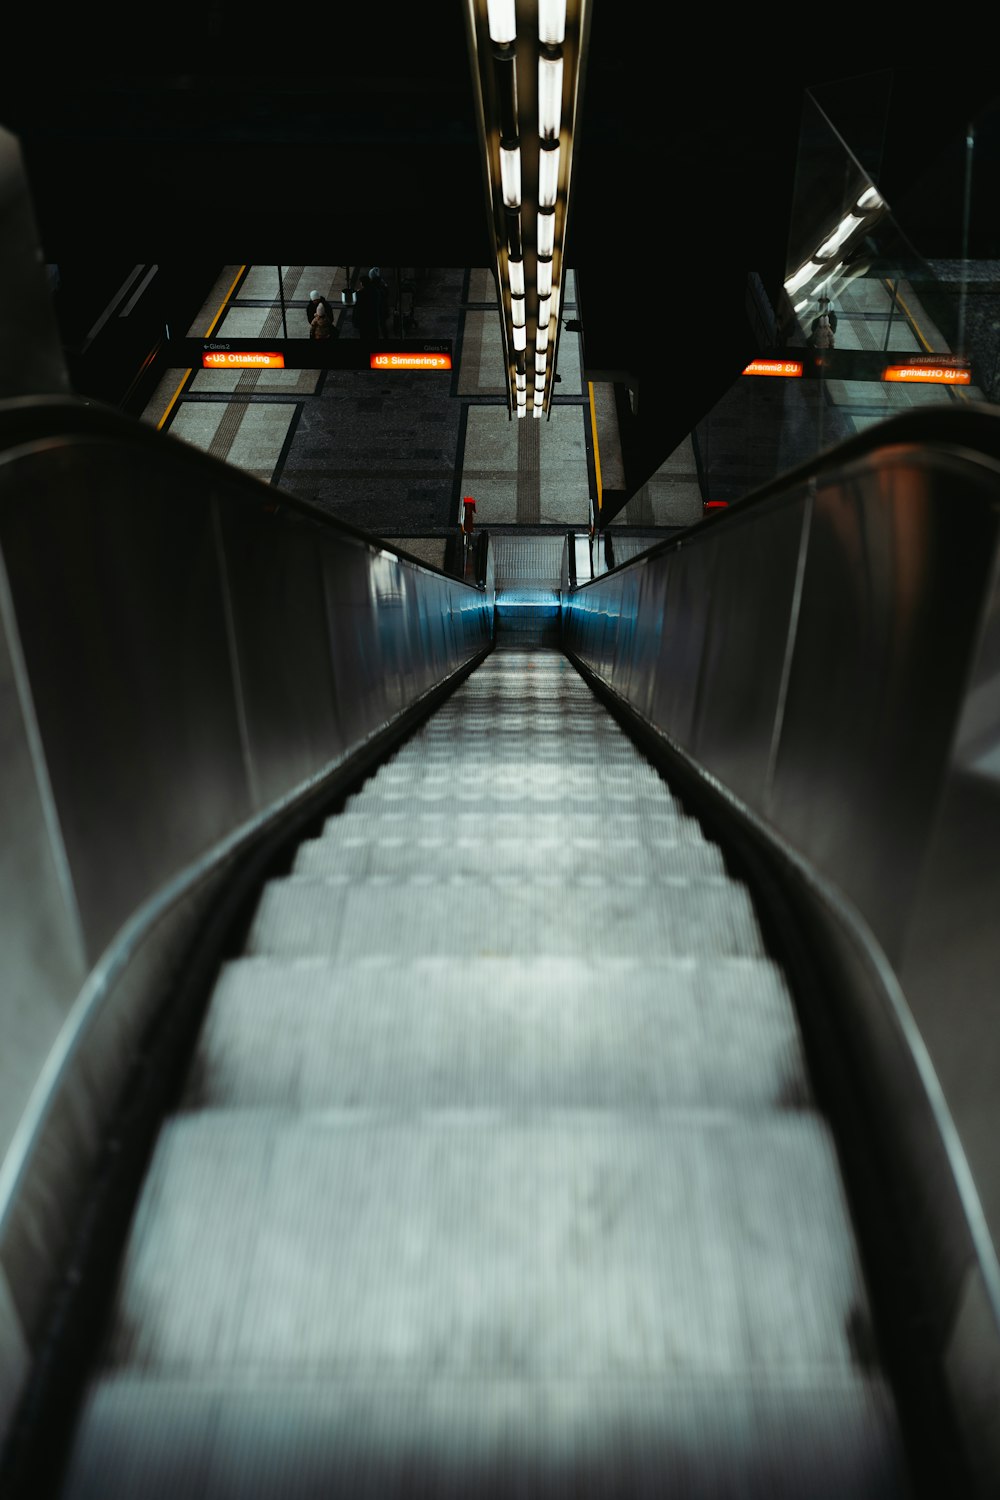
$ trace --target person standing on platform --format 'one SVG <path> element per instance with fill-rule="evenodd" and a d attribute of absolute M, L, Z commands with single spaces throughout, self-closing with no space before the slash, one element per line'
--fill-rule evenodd
<path fill-rule="evenodd" d="M 315 313 L 310 325 L 310 339 L 331 339 L 339 336 L 339 331 L 325 305 Z"/>
<path fill-rule="evenodd" d="M 389 285 L 382 276 L 380 267 L 374 266 L 369 269 L 369 278 L 376 291 L 377 298 L 379 337 L 384 338 L 388 336 L 392 325 L 392 295 Z"/>
<path fill-rule="evenodd" d="M 354 323 L 361 341 L 367 344 L 373 344 L 382 337 L 379 315 L 380 294 L 368 274 L 363 274 L 360 279 L 354 307 Z"/>
<path fill-rule="evenodd" d="M 462 500 L 463 512 L 461 524 L 461 528 L 463 551 L 463 573 L 468 575 L 473 554 L 473 538 L 475 523 L 476 500 L 470 495 L 465 495 Z"/>
<path fill-rule="evenodd" d="M 808 342 L 810 346 L 819 349 L 832 349 L 835 345 L 835 335 L 837 324 L 837 314 L 832 310 L 828 297 L 822 296 L 819 302 L 819 312 L 812 322 Z"/>
<path fill-rule="evenodd" d="M 329 302 L 318 290 L 312 290 L 310 294 L 310 299 L 306 309 L 307 320 L 310 326 L 319 311 L 324 311 L 332 324 L 333 314 Z"/>

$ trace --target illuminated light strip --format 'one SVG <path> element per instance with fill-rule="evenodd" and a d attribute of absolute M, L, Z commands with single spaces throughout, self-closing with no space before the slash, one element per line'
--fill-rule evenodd
<path fill-rule="evenodd" d="M 203 338 L 210 338 L 227 308 L 237 286 L 247 269 L 247 264 L 241 265 L 216 314 Z M 183 389 L 193 372 L 193 366 L 185 371 L 172 396 L 161 418 L 157 423 L 157 430 L 162 430 L 181 395 Z"/>
<path fill-rule="evenodd" d="M 285 369 L 284 355 L 280 353 L 246 351 L 240 352 L 220 351 L 204 353 L 202 357 L 202 367 L 208 369 L 228 368 L 233 369 L 249 369 L 266 368 Z"/>
<path fill-rule="evenodd" d="M 370 369 L 405 369 L 450 370 L 452 366 L 451 354 L 413 354 L 398 352 L 370 354 Z"/>
<path fill-rule="evenodd" d="M 749 376 L 763 376 L 792 378 L 801 377 L 803 373 L 803 363 L 798 361 L 762 360 L 754 360 L 746 367 L 742 373 Z"/>
<path fill-rule="evenodd" d="M 971 371 L 967 369 L 944 366 L 897 364 L 889 366 L 883 371 L 881 379 L 887 382 L 901 382 L 926 384 L 967 385 L 971 383 Z"/>

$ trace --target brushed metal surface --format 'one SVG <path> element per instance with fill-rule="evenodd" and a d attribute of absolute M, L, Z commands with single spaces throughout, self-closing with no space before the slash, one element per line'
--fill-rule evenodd
<path fill-rule="evenodd" d="M 701 668 L 697 719 L 692 740 L 693 752 L 732 790 L 752 803 L 766 798 L 771 770 L 771 747 L 782 723 L 787 641 L 794 636 L 793 610 L 797 607 L 798 560 L 810 519 L 809 507 L 775 507 L 737 516 L 732 541 L 716 550 L 710 621 Z M 746 587 L 752 578 L 756 607 L 746 608 Z"/>
<path fill-rule="evenodd" d="M 80 1224 L 101 1138 L 153 1017 L 175 998 L 178 968 L 240 845 L 265 836 L 270 823 L 491 643 L 491 603 L 486 593 L 447 579 L 306 508 L 274 508 L 272 490 L 183 443 L 80 400 L 7 402 L 0 414 L 0 602 L 2 606 L 0 770 L 3 782 L 0 935 L 0 1268 L 17 1323 L 3 1323 L 1 1355 L 17 1379 L 4 1385 L 0 1443 L 46 1336 L 46 1322 Z"/>
<path fill-rule="evenodd" d="M 996 542 L 998 517 L 989 500 L 998 478 L 956 458 L 933 463 L 915 457 L 818 488 L 814 503 L 801 604 L 769 814 L 795 845 L 808 852 L 861 909 L 892 963 L 898 962 L 913 903 L 916 877 L 931 833 L 967 681 Z"/>
<path fill-rule="evenodd" d="M 234 692 L 214 526 L 210 506 L 179 488 L 168 463 L 157 475 L 128 449 L 86 444 L 11 459 L 3 466 L 0 537 L 41 743 L 91 964 L 139 900 L 249 815 L 251 807 Z"/>
<path fill-rule="evenodd" d="M 908 419 L 833 452 L 811 477 L 761 495 L 644 561 L 643 617 L 635 622 L 634 639 L 661 641 L 657 657 L 643 646 L 627 664 L 608 654 L 609 625 L 620 613 L 624 587 L 612 573 L 566 600 L 565 641 L 577 657 L 693 760 L 727 799 L 734 796 L 834 893 L 837 915 L 819 919 L 859 983 L 844 1015 L 873 1120 L 894 1163 L 895 1192 L 921 1252 L 925 1327 L 955 1395 L 960 1424 L 982 1368 L 1000 1368 L 1000 1114 L 995 1083 L 1000 926 L 995 922 L 997 798 L 997 596 L 1000 478 L 997 411 L 981 408 L 930 412 L 923 433 Z M 1000 1474 L 1000 1444 L 981 1422 L 969 1422 L 971 1464 L 982 1496 L 995 1492 Z M 967 1280 L 974 1274 L 989 1291 L 978 1301 L 979 1321 L 954 1322 Z M 773 544 L 754 567 L 757 527 Z M 699 638 L 706 649 L 685 659 L 684 642 Z"/>

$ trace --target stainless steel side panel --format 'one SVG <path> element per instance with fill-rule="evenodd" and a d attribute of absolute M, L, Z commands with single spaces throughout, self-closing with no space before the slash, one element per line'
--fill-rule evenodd
<path fill-rule="evenodd" d="M 927 846 L 965 687 L 996 543 L 997 519 L 992 500 L 993 475 L 958 455 L 934 460 L 914 451 L 893 450 L 872 473 L 862 466 L 709 525 L 665 551 L 579 589 L 564 610 L 566 644 L 620 695 L 773 824 L 856 903 L 890 957 L 897 956 L 907 926 L 916 870 Z"/>
<path fill-rule="evenodd" d="M 105 1120 L 152 1012 L 169 990 L 188 936 L 243 842 L 492 642 L 492 598 L 298 507 L 275 508 L 273 491 L 175 440 L 138 429 L 133 440 L 103 418 L 88 436 L 86 411 L 74 411 L 75 433 L 10 444 L 0 455 L 0 1148 L 0 1362 L 16 1375 L 0 1384 L 0 1442 L 11 1418 L 41 1333 L 48 1293 L 68 1245 Z M 45 413 L 26 412 L 36 434 Z"/>
<path fill-rule="evenodd" d="M 863 913 L 890 959 L 897 964 L 912 908 L 914 882 L 931 833 L 974 648 L 998 525 L 982 475 L 958 458 L 936 463 L 914 457 L 882 464 L 876 472 L 853 472 L 840 484 L 823 485 L 816 497 L 769 815 L 786 836 L 842 888 Z"/>
<path fill-rule="evenodd" d="M 89 963 L 94 961 L 128 913 L 152 890 L 248 816 L 252 809 L 242 751 L 238 710 L 230 666 L 225 597 L 212 508 L 176 487 L 168 464 L 151 474 L 129 450 L 75 444 L 50 453 L 26 453 L 5 465 L 0 480 L 0 539 L 45 761 L 80 914 Z"/>
<path fill-rule="evenodd" d="M 752 515 L 734 515 L 732 542 L 712 547 L 711 597 L 702 596 L 707 619 L 704 650 L 700 668 L 697 716 L 690 742 L 693 753 L 746 802 L 768 806 L 773 747 L 782 722 L 782 700 L 800 569 L 799 559 L 808 531 L 809 505 L 772 506 Z M 747 589 L 753 588 L 756 608 L 746 609 Z"/>
<path fill-rule="evenodd" d="M 1000 1481 L 1000 1433 L 996 1421 L 1000 1374 L 1000 1094 L 996 1085 L 1000 1040 L 1000 860 L 1000 465 L 969 447 L 892 444 L 708 523 L 641 562 L 588 584 L 565 601 L 565 645 L 613 691 L 732 793 L 847 902 L 892 1002 L 854 1001 L 850 1019 L 884 1068 L 881 1113 L 906 1155 L 907 1198 L 939 1280 L 935 1332 L 985 1495 Z"/>

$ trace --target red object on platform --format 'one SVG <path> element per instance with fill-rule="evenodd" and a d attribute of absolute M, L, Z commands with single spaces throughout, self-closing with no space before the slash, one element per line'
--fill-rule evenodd
<path fill-rule="evenodd" d="M 463 529 L 468 533 L 472 532 L 474 525 L 474 514 L 476 504 L 475 500 L 470 496 L 463 497 L 464 515 Z"/>

